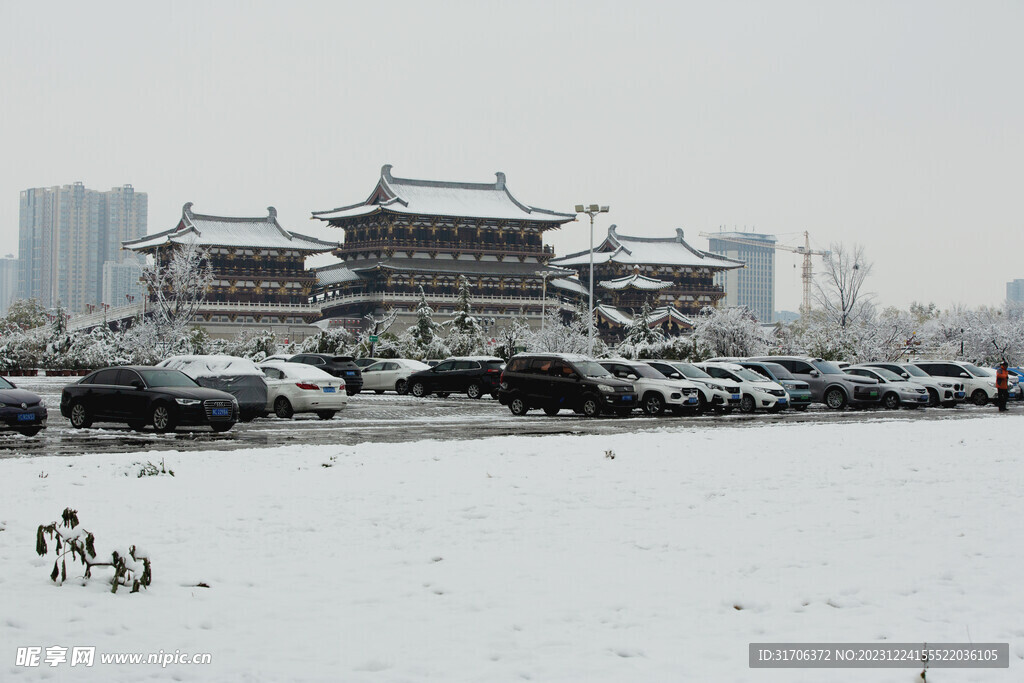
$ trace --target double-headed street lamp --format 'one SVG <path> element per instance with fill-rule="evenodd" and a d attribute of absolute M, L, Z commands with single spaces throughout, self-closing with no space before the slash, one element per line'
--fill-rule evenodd
<path fill-rule="evenodd" d="M 593 242 L 594 220 L 595 216 L 600 213 L 607 213 L 609 210 L 609 206 L 600 206 L 597 204 L 591 204 L 587 206 L 581 204 L 575 206 L 576 213 L 586 213 L 590 218 L 590 240 L 589 263 L 590 270 L 589 283 L 589 302 L 588 325 L 588 355 L 593 355 L 593 346 L 594 326 L 593 322 L 594 312 L 594 271 L 593 252 L 594 246 Z"/>

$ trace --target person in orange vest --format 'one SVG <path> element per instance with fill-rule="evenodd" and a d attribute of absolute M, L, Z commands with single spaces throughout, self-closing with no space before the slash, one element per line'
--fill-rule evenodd
<path fill-rule="evenodd" d="M 1004 360 L 996 371 L 996 378 L 997 400 L 998 409 L 1001 413 L 1007 410 L 1008 390 L 1008 363 Z"/>

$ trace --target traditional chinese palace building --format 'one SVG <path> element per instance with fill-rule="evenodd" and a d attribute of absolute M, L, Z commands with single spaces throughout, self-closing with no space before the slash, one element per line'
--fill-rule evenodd
<path fill-rule="evenodd" d="M 453 313 L 460 274 L 469 278 L 476 315 L 504 317 L 523 313 L 539 320 L 545 293 L 548 306 L 559 304 L 556 292 L 569 291 L 578 297 L 580 288 L 569 270 L 551 268 L 552 249 L 543 243 L 544 233 L 576 219 L 575 215 L 537 208 L 520 202 L 508 190 L 504 173 L 497 173 L 494 183 L 471 183 L 395 178 L 386 164 L 373 190 L 363 202 L 312 213 L 314 217 L 343 230 L 343 240 L 334 253 L 343 262 L 317 270 L 318 286 L 316 299 L 322 306 L 325 317 L 355 319 L 396 309 L 405 323 L 410 321 L 419 300 L 421 286 L 430 305 L 442 316 Z"/>
<path fill-rule="evenodd" d="M 124 248 L 150 255 L 161 262 L 166 262 L 175 248 L 181 245 L 194 244 L 206 251 L 213 273 L 213 281 L 195 322 L 208 329 L 211 334 L 235 334 L 242 325 L 259 325 L 296 340 L 315 332 L 307 326 L 321 317 L 319 306 L 309 304 L 316 281 L 315 273 L 305 268 L 305 258 L 334 249 L 339 245 L 285 230 L 278 222 L 276 209 L 269 207 L 266 217 L 225 217 L 193 213 L 191 203 L 185 203 L 179 222 L 173 229 L 122 243 Z"/>
<path fill-rule="evenodd" d="M 674 237 L 658 238 L 642 238 L 618 234 L 616 225 L 611 225 L 605 240 L 593 249 L 595 311 L 599 328 L 613 330 L 626 324 L 639 314 L 646 300 L 654 311 L 650 321 L 670 333 L 692 330 L 691 316 L 696 316 L 705 306 L 715 306 L 724 295 L 723 287 L 714 284 L 715 273 L 742 267 L 742 262 L 696 249 L 685 241 L 683 231 L 678 228 Z M 589 286 L 590 250 L 551 260 L 551 265 L 576 271 L 583 286 Z"/>

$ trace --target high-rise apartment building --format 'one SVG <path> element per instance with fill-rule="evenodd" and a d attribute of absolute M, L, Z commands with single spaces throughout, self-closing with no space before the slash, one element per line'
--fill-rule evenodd
<path fill-rule="evenodd" d="M 1024 279 L 1016 279 L 1006 284 L 1006 297 L 1007 301 L 1017 303 L 1024 303 Z"/>
<path fill-rule="evenodd" d="M 12 255 L 8 255 L 0 259 L 0 316 L 6 316 L 10 304 L 16 297 L 17 293 L 18 271 L 18 260 Z"/>
<path fill-rule="evenodd" d="M 30 189 L 21 192 L 19 246 L 20 266 L 18 291 L 21 298 L 35 298 L 46 307 L 62 306 L 71 312 L 84 312 L 87 306 L 105 303 L 116 305 L 122 302 L 105 302 L 103 298 L 103 268 L 105 263 L 139 259 L 135 254 L 121 250 L 121 241 L 143 237 L 147 231 L 148 195 L 136 192 L 130 184 L 104 192 L 86 189 L 81 182 L 69 185 Z"/>
<path fill-rule="evenodd" d="M 745 306 L 763 323 L 773 322 L 774 306 L 775 250 L 775 236 L 745 232 L 720 232 L 709 238 L 709 252 L 745 263 L 744 268 L 719 272 L 715 277 L 715 283 L 723 286 L 726 295 L 721 304 L 727 307 Z"/>

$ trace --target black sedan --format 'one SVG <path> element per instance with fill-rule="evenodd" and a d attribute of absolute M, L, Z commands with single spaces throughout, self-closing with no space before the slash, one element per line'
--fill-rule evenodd
<path fill-rule="evenodd" d="M 78 382 L 64 387 L 61 398 L 61 414 L 69 419 L 74 428 L 88 428 L 95 422 L 114 422 L 127 423 L 132 429 L 139 431 L 150 423 L 158 433 L 171 432 L 178 426 L 208 425 L 216 432 L 228 431 L 239 418 L 238 402 L 230 393 L 203 387 L 180 371 L 166 368 L 146 367 L 115 367 L 95 371 Z"/>
<path fill-rule="evenodd" d="M 14 384 L 4 378 L 0 378 L 0 428 L 15 430 L 27 436 L 33 436 L 45 427 L 48 415 L 47 409 L 37 394 L 17 388 Z"/>

